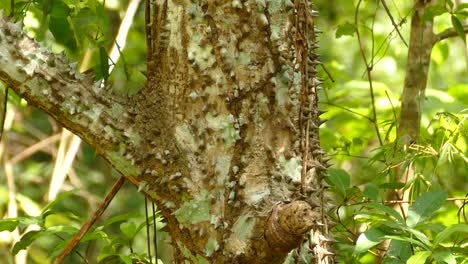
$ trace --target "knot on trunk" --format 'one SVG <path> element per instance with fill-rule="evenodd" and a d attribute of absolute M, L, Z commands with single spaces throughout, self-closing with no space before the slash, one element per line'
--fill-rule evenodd
<path fill-rule="evenodd" d="M 265 236 L 270 247 L 279 253 L 280 252 L 288 252 L 300 245 L 304 234 L 312 228 L 318 218 L 318 213 L 314 212 L 310 204 L 304 201 L 294 201 L 287 204 L 278 204 L 273 207 L 271 214 L 268 219 L 265 231 Z"/>

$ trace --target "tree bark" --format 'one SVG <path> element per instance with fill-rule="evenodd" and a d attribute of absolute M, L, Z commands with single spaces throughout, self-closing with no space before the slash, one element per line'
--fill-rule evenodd
<path fill-rule="evenodd" d="M 413 13 L 411 20 L 411 26 L 410 41 L 407 59 L 407 63 L 405 79 L 401 101 L 401 107 L 400 122 L 398 130 L 400 141 L 404 144 L 408 144 L 418 142 L 422 105 L 425 98 L 425 90 L 427 82 L 429 68 L 432 48 L 435 40 L 435 36 L 433 32 L 433 18 L 423 22 L 422 16 L 426 7 L 434 1 L 420 0 L 414 0 Z"/>
<path fill-rule="evenodd" d="M 333 263 L 329 245 L 328 222 L 322 180 L 326 162 L 319 144 L 320 111 L 317 107 L 317 91 L 320 87 L 315 68 L 318 62 L 313 21 L 315 14 L 306 1 L 289 2 L 241 1 L 222 2 L 205 0 L 197 2 L 157 0 L 151 3 L 148 17 L 148 84 L 133 97 L 122 96 L 94 81 L 92 75 L 81 74 L 60 55 L 52 54 L 25 35 L 19 26 L 0 18 L 0 79 L 31 104 L 44 110 L 91 145 L 125 177 L 155 202 L 166 219 L 173 243 L 176 263 L 187 261 L 198 263 L 282 263 L 288 252 L 303 243 L 304 235 L 310 232 L 309 241 L 305 246 L 314 257 L 314 263 Z"/>

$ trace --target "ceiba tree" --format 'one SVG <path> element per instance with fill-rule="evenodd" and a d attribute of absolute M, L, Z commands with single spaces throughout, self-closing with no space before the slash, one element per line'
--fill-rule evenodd
<path fill-rule="evenodd" d="M 198 263 L 282 263 L 289 251 L 299 246 L 313 257 L 315 263 L 333 263 L 329 245 L 329 227 L 325 208 L 327 203 L 322 182 L 326 165 L 319 142 L 320 111 L 317 106 L 317 94 L 321 81 L 316 77 L 318 61 L 314 18 L 316 14 L 307 0 L 253 1 L 203 1 L 158 0 L 146 2 L 147 66 L 147 85 L 131 98 L 115 93 L 112 88 L 95 81 L 93 74 L 82 74 L 60 54 L 54 54 L 27 36 L 18 25 L 0 15 L 0 79 L 30 104 L 43 110 L 87 142 L 130 182 L 156 203 L 165 218 L 175 251 L 174 258 L 177 264 L 187 260 Z"/>

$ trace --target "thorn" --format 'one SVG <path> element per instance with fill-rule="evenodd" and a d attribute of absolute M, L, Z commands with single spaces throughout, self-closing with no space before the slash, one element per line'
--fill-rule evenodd
<path fill-rule="evenodd" d="M 311 152 L 315 155 L 322 155 L 327 153 L 323 150 L 324 149 L 319 148 Z"/>
<path fill-rule="evenodd" d="M 319 119 L 318 124 L 319 127 L 327 121 L 329 120 L 327 119 Z"/>
<path fill-rule="evenodd" d="M 332 238 L 325 237 L 324 235 L 320 234 L 319 233 L 319 238 L 321 241 L 330 242 L 336 242 L 336 240 Z"/>
<path fill-rule="evenodd" d="M 322 170 L 326 170 L 326 167 L 322 164 L 319 162 L 315 160 L 311 160 L 307 162 L 307 165 L 308 169 L 314 167 Z"/>
<path fill-rule="evenodd" d="M 320 140 L 316 138 L 313 138 L 309 139 L 312 144 L 320 144 Z"/>
<path fill-rule="evenodd" d="M 318 113 L 319 116 L 329 111 L 321 110 L 319 108 Z"/>

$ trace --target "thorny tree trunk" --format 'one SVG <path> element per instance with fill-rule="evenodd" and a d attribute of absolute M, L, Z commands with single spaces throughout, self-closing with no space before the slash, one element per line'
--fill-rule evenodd
<path fill-rule="evenodd" d="M 54 55 L 26 37 L 19 27 L 0 19 L 0 79 L 31 104 L 43 109 L 90 144 L 120 172 L 143 192 L 154 200 L 165 217 L 175 250 L 175 263 L 187 261 L 198 263 L 281 263 L 290 250 L 302 244 L 305 232 L 310 235 L 309 242 L 302 247 L 314 256 L 314 263 L 333 263 L 329 249 L 328 228 L 322 182 L 323 172 L 326 166 L 319 144 L 319 114 L 316 92 L 321 82 L 315 76 L 317 63 L 314 22 L 315 13 L 306 0 L 287 1 L 201 1 L 197 2 L 158 0 L 147 4 L 148 33 L 148 86 L 131 98 L 121 98 L 106 87 L 101 89 L 91 76 L 78 73 L 64 62 L 63 56 Z"/>

